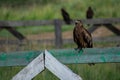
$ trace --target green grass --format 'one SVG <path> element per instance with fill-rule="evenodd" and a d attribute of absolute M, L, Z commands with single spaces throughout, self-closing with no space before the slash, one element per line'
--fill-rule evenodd
<path fill-rule="evenodd" d="M 13 3 L 13 4 L 17 4 L 13 7 L 11 3 L 9 2 L 10 3 L 5 2 L 2 4 L 5 4 L 0 7 L 0 20 L 27 20 L 44 19 L 56 19 L 61 18 L 62 20 L 61 12 L 60 14 L 60 10 L 62 7 L 66 8 L 66 9 L 69 13 L 71 17 L 71 18 L 75 18 L 79 19 L 81 18 L 85 18 L 85 13 L 88 7 L 88 6 L 92 6 L 93 9 L 95 13 L 95 18 L 102 18 L 115 17 L 119 17 L 120 12 L 119 9 L 120 5 L 120 1 L 119 0 L 113 1 L 115 0 L 107 0 L 103 1 L 99 0 L 95 1 L 97 0 L 90 1 L 92 0 L 74 0 L 76 1 L 71 0 L 67 0 L 63 1 L 65 0 L 58 1 L 54 0 L 45 2 L 44 0 L 39 0 L 41 1 L 35 2 L 38 0 L 32 1 L 34 0 L 30 0 L 33 2 L 29 4 L 27 4 L 27 3 L 31 2 L 29 1 L 25 3 L 28 5 L 25 5 L 24 2 L 26 1 L 23 1 L 19 2 L 24 4 L 18 5 L 17 2 L 16 0 L 16 2 L 17 3 Z M 15 2 L 15 1 L 11 0 L 9 1 L 14 2 Z M 44 4 L 41 5 L 41 3 L 43 3 L 44 1 Z M 18 0 L 19 1 L 21 0 Z"/>
<path fill-rule="evenodd" d="M 120 64 L 118 63 L 108 63 L 106 64 L 97 64 L 94 66 L 90 66 L 87 64 L 71 64 L 67 65 L 73 72 L 79 75 L 84 79 L 82 80 L 120 80 L 120 75 L 119 77 L 120 71 Z M 23 67 L 0 67 L 0 80 L 10 80 L 14 75 L 20 71 Z M 40 74 L 36 76 L 33 80 L 49 80 L 47 79 L 52 80 L 60 80 L 50 72 L 47 70 L 44 71 Z"/>

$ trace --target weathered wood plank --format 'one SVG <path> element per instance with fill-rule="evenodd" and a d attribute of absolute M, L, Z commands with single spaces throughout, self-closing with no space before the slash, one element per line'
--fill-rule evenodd
<path fill-rule="evenodd" d="M 54 20 L 29 20 L 27 21 L 0 21 L 0 26 L 11 26 L 15 27 L 24 26 L 34 26 L 47 25 L 53 25 L 54 24 Z M 84 24 L 102 24 L 115 23 L 120 23 L 120 18 L 108 18 L 104 19 L 100 18 L 98 19 L 81 19 Z M 63 20 L 59 20 L 61 21 L 61 24 L 65 24 Z M 74 21 L 73 19 L 72 24 L 74 24 L 75 19 Z"/>
<path fill-rule="evenodd" d="M 120 47 L 114 47 L 110 48 L 88 48 L 82 49 L 84 50 L 79 53 L 77 53 L 79 52 L 73 49 L 70 49 L 66 50 L 68 49 L 56 50 L 49 50 L 50 53 L 57 58 L 60 62 L 69 64 L 74 63 L 98 63 L 113 62 L 120 62 Z"/>
<path fill-rule="evenodd" d="M 110 48 L 87 48 L 83 49 L 83 52 L 79 53 L 73 49 L 63 49 L 53 50 L 49 50 L 52 55 L 58 60 L 63 63 L 69 64 L 74 63 L 78 63 L 76 64 L 83 63 L 93 63 L 91 62 L 97 63 L 114 62 L 112 63 L 116 62 L 120 62 L 120 47 L 112 47 Z M 35 51 L 32 52 L 28 51 L 29 52 L 25 51 L 27 52 L 15 52 L 11 53 L 13 52 L 9 53 L 0 53 L 0 66 L 14 66 L 18 65 L 16 66 L 26 65 L 41 53 L 42 52 L 37 51 L 33 52 Z"/>
<path fill-rule="evenodd" d="M 120 42 L 120 36 L 116 36 L 112 37 L 105 37 L 93 38 L 93 42 Z"/>
<path fill-rule="evenodd" d="M 85 24 L 108 24 L 111 23 L 109 24 L 116 23 L 120 23 L 120 18 L 101 18 L 97 19 L 82 19 L 82 22 Z"/>
<path fill-rule="evenodd" d="M 89 32 L 91 33 L 100 27 L 99 23 L 98 25 L 96 25 L 98 24 L 94 25 L 89 28 L 88 29 Z"/>
<path fill-rule="evenodd" d="M 25 39 L 25 35 L 24 37 L 23 34 L 19 32 L 14 28 L 9 26 L 10 27 L 2 27 L 7 30 L 13 35 L 20 40 L 21 40 Z"/>
<path fill-rule="evenodd" d="M 13 45 L 17 44 L 15 45 L 22 44 L 28 44 L 29 42 L 32 43 L 36 42 L 36 43 L 40 44 L 49 43 L 54 44 L 55 40 L 53 39 L 45 39 L 43 40 L 29 40 L 25 41 L 13 40 L 0 40 L 0 46 L 3 45 L 7 44 L 8 45 L 12 45 L 15 44 Z M 120 40 L 120 36 L 115 36 L 113 37 L 95 37 L 97 38 L 93 37 L 93 42 L 119 42 Z M 63 44 L 72 43 L 74 43 L 73 39 L 69 38 L 71 39 L 63 39 Z"/>
<path fill-rule="evenodd" d="M 60 79 L 63 80 L 81 80 L 83 79 L 76 74 L 72 72 L 69 68 L 62 64 L 58 61 L 57 62 L 57 58 L 56 60 L 48 51 L 45 51 L 45 67 L 49 70 Z M 56 54 L 57 54 L 57 53 L 56 52 Z M 67 74 L 67 75 L 66 76 L 66 74 Z"/>
<path fill-rule="evenodd" d="M 120 35 L 120 30 L 115 27 L 114 25 L 110 24 L 102 24 L 111 31 L 115 33 L 116 35 Z"/>
<path fill-rule="evenodd" d="M 27 65 L 29 63 L 43 51 L 23 51 L 25 52 L 21 51 L 19 52 L 12 52 L 8 53 L 2 52 L 0 54 L 0 66 L 19 66 L 22 65 L 20 66 Z"/>
<path fill-rule="evenodd" d="M 105 43 L 114 42 L 120 42 L 120 36 L 117 36 L 113 37 L 93 37 L 93 42 L 107 42 Z M 63 42 L 63 44 L 72 43 L 74 43 L 73 39 L 64 39 Z"/>
<path fill-rule="evenodd" d="M 14 80 L 31 80 L 33 78 L 39 73 L 44 70 L 44 60 L 43 53 L 42 53 L 30 63 L 16 75 L 11 79 Z"/>
<path fill-rule="evenodd" d="M 10 26 L 14 27 L 25 26 L 34 26 L 47 25 L 53 25 L 54 23 L 54 21 L 52 20 L 27 20 L 29 21 L 25 20 L 27 21 L 0 21 L 0 26 Z"/>
<path fill-rule="evenodd" d="M 107 42 L 105 43 L 114 42 L 120 42 L 120 36 L 116 36 L 112 37 L 93 37 L 93 42 Z M 64 39 L 63 42 L 63 44 L 74 43 L 73 39 Z"/>
<path fill-rule="evenodd" d="M 55 31 L 55 44 L 57 48 L 61 48 L 63 43 L 62 38 L 62 33 L 61 26 L 62 28 L 61 24 L 61 21 L 59 20 L 55 20 L 54 23 L 55 29 L 54 27 Z"/>

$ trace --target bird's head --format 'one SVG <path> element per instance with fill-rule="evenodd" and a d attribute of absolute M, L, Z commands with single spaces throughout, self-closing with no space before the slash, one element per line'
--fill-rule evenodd
<path fill-rule="evenodd" d="M 61 11 L 64 12 L 65 10 L 65 8 L 61 8 Z"/>
<path fill-rule="evenodd" d="M 75 26 L 83 26 L 82 21 L 81 20 L 77 20 L 76 22 L 75 20 Z"/>
<path fill-rule="evenodd" d="M 90 5 L 88 8 L 88 9 L 92 9 Z"/>

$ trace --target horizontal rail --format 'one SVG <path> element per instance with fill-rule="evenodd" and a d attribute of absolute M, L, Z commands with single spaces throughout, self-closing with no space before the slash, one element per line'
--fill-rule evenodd
<path fill-rule="evenodd" d="M 38 51 L 26 51 L 22 52 L 23 51 L 19 52 L 15 52 L 5 53 L 6 52 L 0 53 L 0 66 L 17 66 L 17 65 L 21 66 L 26 65 L 30 62 L 42 52 Z"/>
<path fill-rule="evenodd" d="M 84 22 L 82 23 L 89 24 L 109 24 L 116 23 L 120 23 L 120 18 L 101 18 L 97 19 L 87 19 L 81 20 Z"/>
<path fill-rule="evenodd" d="M 6 26 L 10 27 L 9 26 L 13 27 L 26 26 L 35 26 L 48 25 L 54 25 L 55 20 L 27 20 L 29 21 L 25 20 L 27 21 L 23 20 L 25 21 L 0 21 L 0 28 L 2 26 L 4 26 L 8 27 Z M 104 19 L 100 18 L 101 19 L 81 19 L 83 23 L 88 24 L 103 24 L 116 23 L 120 23 L 120 18 L 108 18 Z M 63 20 L 58 20 L 61 21 L 61 24 L 65 24 Z M 73 19 L 72 24 L 74 24 L 75 19 L 74 21 Z"/>
<path fill-rule="evenodd" d="M 27 26 L 35 26 L 48 25 L 53 25 L 54 23 L 54 21 L 52 20 L 30 20 L 26 21 L 0 21 L 0 26 L 4 26 L 8 27 L 6 26 L 10 27 L 8 26 L 14 27 Z"/>
<path fill-rule="evenodd" d="M 113 37 L 95 37 L 93 38 L 93 42 L 120 42 L 120 36 L 117 36 Z M 67 39 L 63 39 L 63 43 L 65 44 L 68 43 L 74 43 L 73 39 L 69 39 L 71 38 Z"/>
<path fill-rule="evenodd" d="M 49 52 L 61 62 L 66 64 L 79 63 L 98 63 L 113 62 L 120 62 L 120 47 L 113 47 L 109 48 L 86 48 L 82 50 L 79 52 L 73 49 L 63 49 L 53 50 L 49 50 Z M 4 53 L 0 53 L 0 66 L 17 66 L 26 65 L 41 53 L 43 51 L 27 51 L 25 52 L 18 52 Z"/>
<path fill-rule="evenodd" d="M 53 39 L 46 39 L 42 40 L 29 40 L 25 41 L 13 40 L 0 40 L 0 45 L 11 44 L 9 45 L 14 44 L 21 44 L 34 43 L 34 42 L 42 44 L 43 43 L 49 43 L 54 44 L 55 40 Z M 97 38 L 93 38 L 93 42 L 120 42 L 120 36 L 116 36 L 114 37 L 105 37 Z M 63 39 L 63 43 L 65 44 L 70 43 L 74 43 L 73 39 L 69 38 L 70 39 Z"/>
<path fill-rule="evenodd" d="M 50 50 L 49 53 L 50 51 L 53 55 L 54 56 L 60 61 L 63 63 L 68 63 L 66 64 L 73 63 L 98 63 L 113 62 L 120 62 L 120 47 L 115 47 L 117 48 L 113 47 L 111 48 L 93 48 L 89 49 L 91 48 L 82 49 L 84 50 L 78 53 L 78 51 L 76 51 L 73 49 L 69 50 L 71 49 L 65 50 L 67 49 L 61 50 Z"/>

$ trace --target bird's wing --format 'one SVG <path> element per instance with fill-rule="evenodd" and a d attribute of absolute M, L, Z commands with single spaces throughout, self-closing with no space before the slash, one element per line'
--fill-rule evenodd
<path fill-rule="evenodd" d="M 86 44 L 87 42 L 87 47 L 90 48 L 94 47 L 93 46 L 92 37 L 90 33 L 85 29 L 83 33 L 83 38 L 85 42 Z"/>
<path fill-rule="evenodd" d="M 74 42 L 78 42 L 77 41 L 75 33 L 75 28 L 73 31 L 73 36 Z"/>
<path fill-rule="evenodd" d="M 62 14 L 63 18 L 65 18 L 69 19 L 70 17 L 68 13 L 64 10 L 63 12 L 62 10 Z"/>

